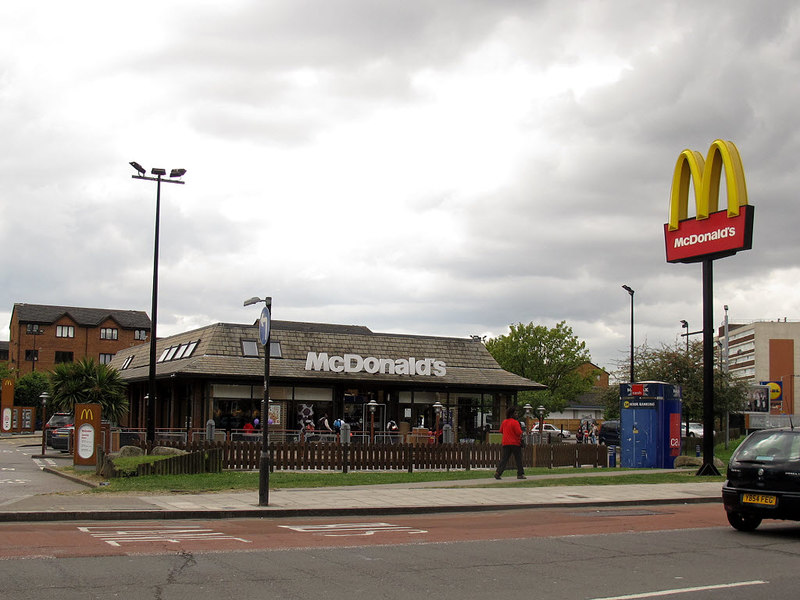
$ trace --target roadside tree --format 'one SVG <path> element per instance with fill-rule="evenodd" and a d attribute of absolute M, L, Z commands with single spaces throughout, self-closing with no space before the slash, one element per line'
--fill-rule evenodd
<path fill-rule="evenodd" d="M 486 340 L 486 347 L 501 367 L 508 371 L 548 386 L 545 392 L 521 392 L 518 397 L 521 403 L 542 404 L 550 412 L 562 411 L 569 401 L 592 388 L 594 377 L 592 372 L 581 374 L 577 367 L 592 360 L 584 342 L 578 339 L 566 322 L 562 321 L 552 328 L 532 323 L 525 325 L 521 323 L 510 325 L 509 334 Z"/>
<path fill-rule="evenodd" d="M 15 382 L 14 391 L 14 401 L 17 406 L 40 406 L 41 401 L 40 396 L 43 392 L 49 390 L 49 379 L 46 373 L 39 371 L 35 371 L 22 376 Z"/>
<path fill-rule="evenodd" d="M 117 424 L 128 411 L 128 403 L 125 391 L 126 384 L 120 377 L 117 370 L 96 362 L 90 358 L 84 358 L 74 363 L 64 363 L 57 365 L 50 375 L 52 403 L 56 410 L 71 412 L 77 403 L 96 403 L 101 405 L 103 418 Z"/>
<path fill-rule="evenodd" d="M 701 342 L 694 342 L 689 345 L 688 351 L 683 343 L 676 342 L 673 346 L 663 344 L 658 348 L 652 348 L 645 344 L 636 348 L 634 363 L 638 381 L 661 381 L 682 386 L 683 418 L 687 425 L 691 421 L 701 422 L 703 418 L 703 355 Z M 714 370 L 714 417 L 723 422 L 727 412 L 735 413 L 740 412 L 746 397 L 746 385 L 725 373 L 715 363 Z M 605 418 L 617 418 L 619 414 L 619 386 L 610 386 L 609 391 L 603 395 L 606 405 Z M 614 374 L 619 382 L 629 381 L 627 358 L 618 363 Z"/>

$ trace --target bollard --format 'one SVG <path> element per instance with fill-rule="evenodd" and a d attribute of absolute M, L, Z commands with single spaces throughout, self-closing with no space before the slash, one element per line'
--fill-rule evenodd
<path fill-rule="evenodd" d="M 443 425 L 443 433 L 442 440 L 444 444 L 453 444 L 455 440 L 454 432 L 452 425 L 448 424 Z"/>
<path fill-rule="evenodd" d="M 696 457 L 700 457 L 701 455 L 701 447 L 698 443 L 696 446 Z"/>

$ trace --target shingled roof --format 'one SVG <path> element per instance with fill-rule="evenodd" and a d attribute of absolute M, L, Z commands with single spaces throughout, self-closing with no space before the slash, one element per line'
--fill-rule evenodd
<path fill-rule="evenodd" d="M 14 303 L 12 318 L 15 312 L 19 323 L 52 324 L 67 314 L 78 326 L 96 326 L 109 318 L 113 319 L 120 327 L 128 329 L 150 329 L 151 325 L 150 319 L 145 312 L 141 311 L 113 309 L 107 309 Z"/>
<path fill-rule="evenodd" d="M 343 381 L 420 386 L 520 390 L 545 389 L 543 385 L 503 370 L 481 342 L 472 339 L 376 333 L 365 327 L 279 321 L 273 321 L 270 340 L 280 342 L 281 357 L 270 360 L 270 378 L 292 380 L 302 385 L 329 384 Z M 246 357 L 242 355 L 242 340 L 258 340 L 258 325 L 217 323 L 213 325 L 157 340 L 157 357 L 167 348 L 197 341 L 197 346 L 189 357 L 157 363 L 157 378 L 172 376 L 263 379 L 264 365 L 263 348 L 258 344 L 260 357 Z M 370 356 L 390 358 L 435 358 L 446 363 L 446 375 L 440 377 L 378 373 L 338 373 L 305 370 L 307 352 L 326 352 L 330 355 L 358 354 L 364 357 Z M 119 351 L 110 365 L 120 370 L 124 380 L 141 381 L 148 377 L 149 345 L 144 344 Z M 121 366 L 132 356 L 126 369 Z"/>

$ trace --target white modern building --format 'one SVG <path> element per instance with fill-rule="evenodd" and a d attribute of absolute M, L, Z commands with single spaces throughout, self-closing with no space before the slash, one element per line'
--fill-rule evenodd
<path fill-rule="evenodd" d="M 732 323 L 728 325 L 728 346 L 727 359 L 729 372 L 734 378 L 756 385 L 766 382 L 777 385 L 781 392 L 779 399 L 772 395 L 772 414 L 797 414 L 796 390 L 800 371 L 800 354 L 796 350 L 800 345 L 800 322 L 791 322 L 785 319 L 777 321 L 757 321 L 749 323 L 736 324 Z M 720 328 L 718 340 L 724 349 L 724 328 Z"/>

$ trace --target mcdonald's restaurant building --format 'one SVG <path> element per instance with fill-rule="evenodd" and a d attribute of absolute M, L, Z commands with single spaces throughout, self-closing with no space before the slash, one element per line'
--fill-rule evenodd
<path fill-rule="evenodd" d="M 480 341 L 470 339 L 376 333 L 366 327 L 298 322 L 273 321 L 270 336 L 270 418 L 275 429 L 298 429 L 310 421 L 315 424 L 326 413 L 331 423 L 339 417 L 350 423 L 354 430 L 369 428 L 374 414 L 375 429 L 383 429 L 391 419 L 403 429 L 435 426 L 435 402 L 441 403 L 440 424 L 451 423 L 458 439 L 478 438 L 487 426 L 496 428 L 519 391 L 544 389 L 545 386 L 503 370 Z M 213 417 L 218 428 L 239 429 L 260 416 L 265 371 L 264 348 L 259 341 L 258 325 L 220 323 L 157 340 L 157 376 L 156 428 L 184 428 L 190 425 L 200 429 Z M 111 362 L 128 384 L 130 410 L 125 427 L 144 428 L 146 424 L 146 395 L 148 391 L 149 347 L 147 343 L 120 351 Z M 366 406 L 373 399 L 379 405 L 372 414 Z"/>

